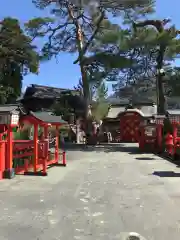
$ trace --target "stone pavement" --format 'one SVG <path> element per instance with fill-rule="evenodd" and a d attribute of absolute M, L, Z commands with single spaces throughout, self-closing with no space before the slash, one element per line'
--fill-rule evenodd
<path fill-rule="evenodd" d="M 133 144 L 123 144 L 111 146 L 107 145 L 103 147 L 91 148 L 84 149 L 83 151 L 76 149 L 68 151 L 68 155 L 69 163 L 67 168 L 59 167 L 50 168 L 48 177 L 17 176 L 12 180 L 4 180 L 0 182 L 0 239 L 12 240 L 16 239 L 37 240 L 70 240 L 74 239 L 81 240 L 107 240 L 122 239 L 126 232 L 137 232 L 143 235 L 147 240 L 179 240 L 180 236 L 180 170 L 176 165 L 151 154 L 139 154 Z"/>

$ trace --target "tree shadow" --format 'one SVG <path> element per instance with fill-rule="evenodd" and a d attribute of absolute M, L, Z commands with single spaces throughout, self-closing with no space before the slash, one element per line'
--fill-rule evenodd
<path fill-rule="evenodd" d="M 138 160 L 155 160 L 155 158 L 149 157 L 138 157 L 134 159 Z"/>
<path fill-rule="evenodd" d="M 180 159 L 176 159 L 176 160 L 171 156 L 166 153 L 161 153 L 159 154 L 155 154 L 158 156 L 165 160 L 166 160 L 171 163 L 175 165 L 176 165 L 177 168 L 180 168 Z"/>
<path fill-rule="evenodd" d="M 180 173 L 176 173 L 173 171 L 155 171 L 154 170 L 153 175 L 160 177 L 180 177 Z"/>
<path fill-rule="evenodd" d="M 125 152 L 131 154 L 139 154 L 140 152 L 138 147 L 136 146 L 128 146 L 122 143 L 115 144 L 111 144 L 112 143 L 108 144 L 93 145 L 77 144 L 67 144 L 64 146 L 66 151 L 71 152 L 71 151 L 76 152 L 74 151 L 91 152 L 103 152 L 107 153 L 116 152 Z"/>

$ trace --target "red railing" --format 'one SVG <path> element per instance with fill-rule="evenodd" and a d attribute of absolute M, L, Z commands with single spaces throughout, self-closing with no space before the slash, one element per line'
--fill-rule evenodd
<path fill-rule="evenodd" d="M 33 159 L 34 151 L 33 153 L 34 147 L 34 142 L 31 140 L 14 140 L 13 143 L 13 165 L 16 174 L 21 174 L 27 172 L 31 168 L 33 168 Z"/>
<path fill-rule="evenodd" d="M 13 141 L 14 146 L 13 149 L 13 162 L 18 161 L 16 162 L 20 164 L 14 164 L 15 172 L 17 174 L 29 173 L 33 173 L 42 172 L 43 175 L 47 175 L 47 169 L 49 165 L 58 164 L 59 160 L 59 153 L 55 151 L 56 152 L 51 152 L 48 148 L 49 143 L 45 140 L 42 140 L 38 141 L 38 157 L 36 161 L 34 158 L 34 142 L 31 140 L 15 140 L 17 141 Z M 62 155 L 62 165 L 66 166 L 66 158 L 64 150 L 60 155 Z"/>
<path fill-rule="evenodd" d="M 60 153 L 56 149 L 53 152 L 48 149 L 48 145 L 49 145 L 48 141 L 42 140 L 38 141 L 37 147 L 36 152 L 37 150 L 37 155 L 35 153 L 35 146 L 34 141 L 30 140 L 13 140 L 13 152 L 12 167 L 14 168 L 15 174 L 26 174 L 24 173 L 30 174 L 47 175 L 47 172 L 48 166 L 54 164 L 66 166 L 66 156 L 64 151 Z M 1 140 L 0 143 L 0 179 L 3 179 L 6 169 L 8 169 L 8 155 L 7 140 Z M 62 158 L 61 160 L 62 164 L 59 164 L 59 160 L 60 155 Z M 36 158 L 35 160 L 35 156 L 38 156 Z"/>

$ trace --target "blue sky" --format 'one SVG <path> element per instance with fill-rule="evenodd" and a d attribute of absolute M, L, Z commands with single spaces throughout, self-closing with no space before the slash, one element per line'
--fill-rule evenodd
<path fill-rule="evenodd" d="M 40 68 L 40 72 L 38 76 L 33 74 L 26 76 L 24 80 L 24 87 L 28 85 L 33 83 L 59 87 L 66 88 L 73 88 L 74 85 L 76 85 L 80 76 L 79 68 L 77 65 L 73 65 L 73 61 L 75 60 L 75 56 L 70 55 L 62 52 L 58 59 L 58 63 L 54 60 L 41 64 Z M 23 23 L 34 17 L 43 16 L 47 16 L 48 12 L 37 10 L 33 5 L 31 0 L 1 0 L 1 6 L 0 19 L 9 16 L 17 18 Z M 157 0 L 156 9 L 157 10 L 156 15 L 157 18 L 165 18 L 170 17 L 175 24 L 180 30 L 180 0 Z M 180 65 L 180 61 L 177 61 L 177 64 Z"/>

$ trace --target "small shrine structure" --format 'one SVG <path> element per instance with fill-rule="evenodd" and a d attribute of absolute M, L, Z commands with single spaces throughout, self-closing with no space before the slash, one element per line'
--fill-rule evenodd
<path fill-rule="evenodd" d="M 18 105 L 5 105 L 0 107 L 0 172 L 1 178 L 12 178 L 16 174 L 25 173 L 23 174 L 47 175 L 47 169 L 49 165 L 55 164 L 59 164 L 59 158 L 62 154 L 62 165 L 66 167 L 66 159 L 65 152 L 59 153 L 59 127 L 67 123 L 58 116 L 52 115 L 46 112 L 38 113 L 30 112 L 26 113 L 22 107 Z M 34 133 L 33 140 L 25 139 L 19 139 L 17 140 L 13 139 L 13 132 L 15 128 L 22 132 L 23 127 L 28 124 L 34 126 Z M 55 145 L 53 153 L 49 147 L 48 133 L 53 126 L 56 132 L 55 139 Z M 42 131 L 41 137 L 39 140 L 38 133 L 38 128 L 41 127 Z"/>

